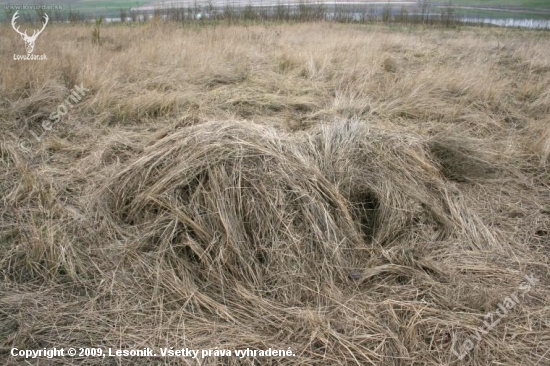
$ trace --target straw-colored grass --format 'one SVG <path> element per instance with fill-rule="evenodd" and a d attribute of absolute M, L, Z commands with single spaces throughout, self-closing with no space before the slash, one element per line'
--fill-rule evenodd
<path fill-rule="evenodd" d="M 13 61 L 11 55 L 25 53 L 22 41 L 8 26 L 0 28 L 0 193 L 2 201 L 0 216 L 0 364 L 20 364 L 24 360 L 10 356 L 11 348 L 91 347 L 129 349 L 167 347 L 201 349 L 292 349 L 293 357 L 209 357 L 197 361 L 186 358 L 123 358 L 122 364 L 487 365 L 550 365 L 550 260 L 550 40 L 545 32 L 464 28 L 453 30 L 329 24 L 180 26 L 153 22 L 140 26 L 108 26 L 101 29 L 102 44 L 92 46 L 90 26 L 51 25 L 38 39 L 34 53 L 47 55 L 48 61 Z M 540 280 L 493 329 L 489 330 L 461 361 L 452 351 L 484 327 L 485 316 L 518 289 L 526 273 Z M 90 90 L 39 142 L 29 132 L 42 133 L 41 125 L 78 84 Z M 118 364 L 118 358 L 56 358 L 56 364 Z"/>

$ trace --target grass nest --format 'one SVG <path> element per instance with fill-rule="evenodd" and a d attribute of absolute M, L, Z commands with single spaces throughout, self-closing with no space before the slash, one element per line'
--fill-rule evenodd
<path fill-rule="evenodd" d="M 289 137 L 270 128 L 252 124 L 215 122 L 186 128 L 164 138 L 148 148 L 141 156 L 112 178 L 106 189 L 109 206 L 105 211 L 116 228 L 122 232 L 139 231 L 138 250 L 145 252 L 163 253 L 165 261 L 169 262 L 195 286 L 207 286 L 220 303 L 227 302 L 238 284 L 273 299 L 306 303 L 318 297 L 317 289 L 338 287 L 349 280 L 350 273 L 365 266 L 368 252 L 348 207 L 348 202 L 322 173 L 303 148 Z"/>
<path fill-rule="evenodd" d="M 368 293 L 386 292 L 393 286 L 429 283 L 440 302 L 450 279 L 444 269 L 431 259 L 425 243 L 444 243 L 448 246 L 461 242 L 465 248 L 488 247 L 495 241 L 491 233 L 462 203 L 457 189 L 446 181 L 437 157 L 430 155 L 430 142 L 413 135 L 389 133 L 368 127 L 364 122 L 352 121 L 318 126 L 307 132 L 291 134 L 261 125 L 244 122 L 211 122 L 187 127 L 158 139 L 107 181 L 97 193 L 96 209 L 116 240 L 123 243 L 121 258 L 122 278 L 134 277 L 145 296 L 161 292 L 172 301 L 162 303 L 163 309 L 182 312 L 182 317 L 197 320 L 196 329 L 218 330 L 225 346 L 258 347 L 294 344 L 297 356 L 316 358 L 330 346 L 323 340 L 309 341 L 312 329 L 319 326 L 333 342 L 330 357 L 353 357 L 362 362 L 376 362 L 381 357 L 371 351 L 380 340 L 350 343 L 354 332 L 386 334 L 384 317 L 358 324 L 352 315 L 375 303 Z M 385 340 L 388 354 L 399 353 L 405 342 L 400 337 Z"/>

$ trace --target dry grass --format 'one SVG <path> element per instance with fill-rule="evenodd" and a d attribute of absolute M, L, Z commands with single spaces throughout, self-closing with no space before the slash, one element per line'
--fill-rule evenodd
<path fill-rule="evenodd" d="M 0 215 L 0 358 L 3 364 L 18 364 L 8 350 L 77 346 L 132 348 L 172 346 L 178 348 L 292 348 L 297 357 L 264 359 L 206 358 L 200 364 L 517 365 L 549 365 L 550 331 L 550 277 L 548 272 L 550 241 L 550 42 L 546 33 L 489 29 L 436 30 L 326 24 L 184 27 L 154 22 L 140 27 L 104 27 L 101 46 L 91 46 L 91 26 L 51 26 L 37 41 L 35 54 L 47 53 L 48 62 L 15 62 L 10 55 L 23 53 L 23 43 L 9 27 L 0 28 L 0 162 L 2 209 Z M 497 326 L 487 333 L 462 362 L 450 351 L 453 336 L 460 345 L 508 295 L 516 291 L 525 273 L 541 280 Z M 27 153 L 18 149 L 18 139 L 27 139 L 67 96 L 73 85 L 82 83 L 91 92 Z M 198 364 L 191 359 L 148 359 L 123 360 L 129 364 Z M 66 359 L 57 363 L 116 364 L 117 359 Z"/>

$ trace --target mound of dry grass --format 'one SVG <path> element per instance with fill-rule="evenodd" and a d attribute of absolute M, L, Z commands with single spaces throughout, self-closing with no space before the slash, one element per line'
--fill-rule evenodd
<path fill-rule="evenodd" d="M 356 122 L 321 125 L 309 133 L 295 136 L 264 126 L 240 122 L 212 122 L 184 128 L 153 143 L 100 188 L 94 200 L 98 206 L 94 211 L 99 213 L 114 238 L 125 238 L 123 261 L 130 266 L 125 270 L 142 275 L 141 285 L 169 295 L 183 319 L 201 314 L 201 329 L 229 322 L 234 325 L 225 331 L 224 347 L 231 349 L 242 347 L 243 328 L 253 333 L 252 344 L 261 349 L 274 340 L 260 342 L 269 331 L 265 324 L 292 321 L 291 341 L 301 360 L 315 358 L 330 351 L 332 361 L 352 357 L 359 363 L 376 363 L 407 347 L 399 337 L 388 342 L 386 354 L 376 354 L 372 350 L 376 343 L 353 342 L 356 332 L 374 332 L 390 340 L 393 334 L 385 329 L 387 319 L 376 318 L 354 325 L 336 315 L 351 310 L 362 314 L 367 311 L 370 287 L 379 280 L 404 285 L 416 280 L 416 286 L 438 287 L 449 281 L 444 270 L 419 249 L 428 242 L 445 244 L 458 238 L 468 246 L 489 249 L 497 244 L 489 229 L 454 197 L 457 192 L 446 183 L 429 151 L 429 144 L 419 137 L 391 134 L 366 127 L 364 123 Z M 316 312 L 315 323 L 324 324 L 326 335 L 314 343 L 305 335 L 311 331 L 311 311 Z M 376 253 L 393 249 L 402 251 L 382 260 Z M 302 329 L 301 337 L 296 337 L 297 328 Z M 206 344 L 193 344 L 199 349 Z"/>
<path fill-rule="evenodd" d="M 15 38 L 0 37 L 0 125 L 7 132 L 0 141 L 0 219 L 0 360 L 7 365 L 23 361 L 9 355 L 10 348 L 95 347 L 119 349 L 168 347 L 202 349 L 291 349 L 295 356 L 263 358 L 207 357 L 200 364 L 342 364 L 511 365 L 548 363 L 546 352 L 550 346 L 548 252 L 550 226 L 548 102 L 549 41 L 537 32 L 463 29 L 459 31 L 410 30 L 318 24 L 184 28 L 159 23 L 138 27 L 106 27 L 103 46 L 88 47 L 90 28 L 58 26 L 43 34 L 49 60 L 35 65 L 5 61 L 6 52 L 18 53 Z M 479 334 L 487 315 L 518 289 L 526 273 L 539 280 L 494 329 L 486 332 L 462 361 L 450 350 Z M 56 127 L 26 150 L 18 143 L 62 102 L 71 88 L 80 83 L 91 90 Z M 55 359 L 55 363 L 118 364 L 194 364 L 194 360 L 179 358 L 76 358 Z"/>
<path fill-rule="evenodd" d="M 156 253 L 191 286 L 185 290 L 192 293 L 201 288 L 208 288 L 207 296 L 217 299 L 217 303 L 236 302 L 235 293 L 239 286 L 255 294 L 264 294 L 275 299 L 292 303 L 318 302 L 316 289 L 323 288 L 331 292 L 337 283 L 346 282 L 351 270 L 364 267 L 366 248 L 360 240 L 344 198 L 290 139 L 279 136 L 273 129 L 251 124 L 233 124 L 216 122 L 186 128 L 162 139 L 148 148 L 142 155 L 109 181 L 98 201 L 109 203 L 103 210 L 104 216 L 119 232 L 137 234 L 136 250 Z"/>

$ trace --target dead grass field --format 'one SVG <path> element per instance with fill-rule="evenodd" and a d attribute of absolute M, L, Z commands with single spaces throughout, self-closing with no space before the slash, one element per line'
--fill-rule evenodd
<path fill-rule="evenodd" d="M 101 29 L 102 45 L 91 45 L 91 27 L 51 25 L 38 39 L 34 54 L 47 54 L 48 61 L 14 61 L 12 55 L 25 53 L 23 42 L 7 24 L 0 29 L 0 196 L 0 364 L 23 364 L 22 359 L 10 357 L 10 348 L 35 349 L 54 347 L 150 348 L 291 349 L 297 356 L 280 358 L 210 357 L 199 361 L 182 358 L 57 358 L 55 364 L 177 364 L 430 365 L 550 365 L 550 274 L 550 39 L 547 32 L 464 28 L 452 30 L 325 24 L 186 27 L 153 22 L 139 27 L 114 26 Z M 453 338 L 460 345 L 484 327 L 485 316 L 518 289 L 525 275 L 532 275 L 540 281 L 460 360 L 451 350 Z M 28 130 L 41 134 L 41 123 L 66 99 L 75 83 L 91 90 L 38 142 Z"/>

